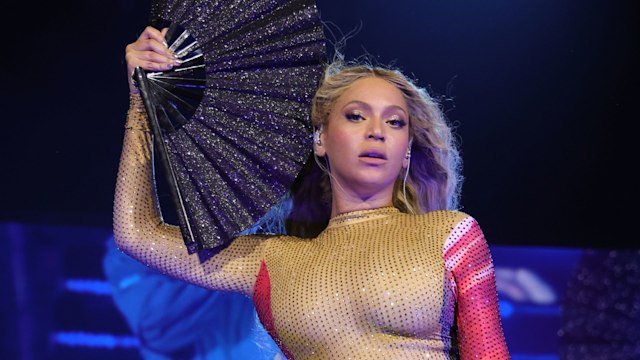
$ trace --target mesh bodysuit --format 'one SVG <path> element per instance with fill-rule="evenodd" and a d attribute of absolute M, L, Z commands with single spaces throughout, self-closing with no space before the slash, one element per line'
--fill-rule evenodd
<path fill-rule="evenodd" d="M 215 256 L 205 260 L 188 254 L 178 228 L 163 223 L 155 192 L 152 165 L 150 136 L 147 131 L 146 117 L 135 97 L 129 114 L 117 182 L 114 206 L 114 233 L 119 248 L 148 265 L 170 275 L 207 288 L 239 292 L 253 297 L 261 321 L 289 359 L 456 359 L 458 350 L 462 359 L 509 359 L 500 322 L 492 261 L 484 236 L 475 220 L 462 212 L 438 211 L 420 215 L 405 214 L 392 207 L 346 213 L 332 218 L 327 228 L 316 239 L 304 239 L 288 236 L 265 237 L 243 236 L 236 238 L 231 245 Z"/>

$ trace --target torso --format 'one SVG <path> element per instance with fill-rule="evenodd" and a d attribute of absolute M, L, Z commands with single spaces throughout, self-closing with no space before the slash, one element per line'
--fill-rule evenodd
<path fill-rule="evenodd" d="M 272 335 L 279 338 L 287 354 L 298 359 L 346 359 L 413 358 L 448 359 L 451 346 L 450 331 L 454 321 L 455 287 L 451 273 L 444 267 L 443 246 L 452 229 L 465 215 L 461 213 L 440 211 L 418 216 L 399 213 L 395 208 L 383 208 L 340 215 L 330 221 L 329 227 L 316 238 L 311 240 L 288 237 L 280 237 L 269 240 L 260 277 L 270 283 L 270 294 L 257 294 L 268 290 L 264 287 L 256 286 L 256 306 L 263 323 L 272 321 Z M 273 316 L 268 317 L 269 308 Z"/>

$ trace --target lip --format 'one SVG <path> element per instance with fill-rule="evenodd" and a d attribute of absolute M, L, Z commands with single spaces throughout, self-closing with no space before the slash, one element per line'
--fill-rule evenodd
<path fill-rule="evenodd" d="M 386 163 L 387 161 L 386 159 L 371 157 L 360 157 L 359 159 L 361 163 L 362 163 L 366 166 L 380 166 Z"/>
<path fill-rule="evenodd" d="M 366 150 L 359 154 L 359 158 L 369 159 L 386 160 L 388 160 L 386 156 L 383 152 L 375 150 Z"/>
<path fill-rule="evenodd" d="M 374 166 L 381 165 L 386 163 L 387 159 L 386 155 L 382 152 L 374 150 L 369 150 L 362 152 L 359 156 L 359 160 L 365 164 L 369 166 Z"/>

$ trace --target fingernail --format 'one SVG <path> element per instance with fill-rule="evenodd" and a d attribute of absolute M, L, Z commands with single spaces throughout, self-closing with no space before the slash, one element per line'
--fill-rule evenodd
<path fill-rule="evenodd" d="M 168 48 L 168 44 L 167 44 L 166 40 L 163 40 L 163 44 L 166 45 L 164 46 Z"/>

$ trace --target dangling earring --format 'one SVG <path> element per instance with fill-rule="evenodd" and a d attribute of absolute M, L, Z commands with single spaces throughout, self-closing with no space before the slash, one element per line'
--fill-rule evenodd
<path fill-rule="evenodd" d="M 407 161 L 407 165 L 405 169 L 405 173 L 403 181 L 403 194 L 405 202 L 405 203 L 409 204 L 408 203 L 406 192 L 406 183 L 408 176 L 411 160 L 411 153 L 412 139 L 411 141 L 410 139 L 405 157 Z"/>
<path fill-rule="evenodd" d="M 407 146 L 407 150 L 406 152 L 405 159 L 410 161 L 412 145 L 413 139 L 410 139 Z"/>

